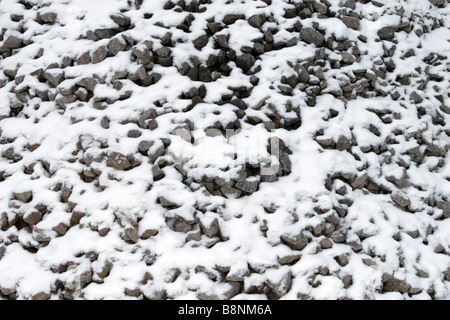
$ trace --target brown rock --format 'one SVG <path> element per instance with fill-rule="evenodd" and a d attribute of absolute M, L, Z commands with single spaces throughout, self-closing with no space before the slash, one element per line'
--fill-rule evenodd
<path fill-rule="evenodd" d="M 25 215 L 24 216 L 23 220 L 31 226 L 33 226 L 40 222 L 42 219 L 42 213 L 36 210 L 37 211 L 33 211 Z"/>
<path fill-rule="evenodd" d="M 131 167 L 131 165 L 126 156 L 120 153 L 116 152 L 112 152 L 108 157 L 107 162 L 106 161 L 107 166 L 112 167 L 118 170 L 125 170 Z"/>

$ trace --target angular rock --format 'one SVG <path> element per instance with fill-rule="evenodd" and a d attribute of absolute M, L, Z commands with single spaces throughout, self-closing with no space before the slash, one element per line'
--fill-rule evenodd
<path fill-rule="evenodd" d="M 280 237 L 283 242 L 284 243 L 293 250 L 300 250 L 304 249 L 309 242 L 309 238 L 301 233 L 300 234 L 295 236 L 287 235 L 283 235 Z"/>
<path fill-rule="evenodd" d="M 394 292 L 407 293 L 409 289 L 409 285 L 403 280 L 398 279 L 393 276 L 386 273 L 384 273 L 382 277 L 383 283 L 383 291 L 388 292 Z"/>
<path fill-rule="evenodd" d="M 143 44 L 140 44 L 133 47 L 132 50 L 133 55 L 137 57 L 137 62 L 142 65 L 145 65 L 151 62 L 153 62 L 154 58 L 152 53 L 148 47 Z"/>
<path fill-rule="evenodd" d="M 313 44 L 317 46 L 321 46 L 325 40 L 324 36 L 321 33 L 310 27 L 306 27 L 308 28 L 303 28 L 300 32 L 301 39 L 308 43 Z"/>
<path fill-rule="evenodd" d="M 273 293 L 275 294 L 276 298 L 280 298 L 282 297 L 289 292 L 290 289 L 292 284 L 292 275 L 290 271 L 289 270 L 282 278 L 278 283 L 274 283 L 271 281 L 267 284 L 269 288 L 271 288 Z"/>
<path fill-rule="evenodd" d="M 43 77 L 48 80 L 48 81 L 53 87 L 57 87 L 62 81 L 64 78 L 64 71 L 59 69 L 48 69 L 48 70 L 44 72 Z"/>
<path fill-rule="evenodd" d="M 395 35 L 395 27 L 393 26 L 386 26 L 382 28 L 377 32 L 378 37 L 382 40 L 392 41 L 394 39 Z"/>
<path fill-rule="evenodd" d="M 234 23 L 238 20 L 241 19 L 245 19 L 245 15 L 243 14 L 228 14 L 226 15 L 225 15 L 222 21 L 224 24 L 229 25 Z"/>
<path fill-rule="evenodd" d="M 92 63 L 94 64 L 99 63 L 104 60 L 107 56 L 108 55 L 108 51 L 107 46 L 103 45 L 102 45 L 93 52 L 92 57 Z"/>
<path fill-rule="evenodd" d="M 78 65 L 82 65 L 89 64 L 91 62 L 91 58 L 90 53 L 88 50 L 87 52 L 85 52 L 77 58 L 76 63 L 77 61 Z"/>
<path fill-rule="evenodd" d="M 164 172 L 158 165 L 154 165 L 152 168 L 152 171 L 153 181 L 158 181 L 164 178 L 165 177 L 165 173 Z"/>
<path fill-rule="evenodd" d="M 354 56 L 347 52 L 344 52 L 341 54 L 342 58 L 342 62 L 346 64 L 353 64 L 356 60 Z"/>
<path fill-rule="evenodd" d="M 43 292 L 39 292 L 35 294 L 34 294 L 31 299 L 34 300 L 49 300 L 51 296 L 49 293 Z"/>
<path fill-rule="evenodd" d="M 76 83 L 79 86 L 84 88 L 89 91 L 93 92 L 95 87 L 97 84 L 98 83 L 97 80 L 92 77 L 84 77 Z"/>
<path fill-rule="evenodd" d="M 256 61 L 252 54 L 246 53 L 236 57 L 236 65 L 240 68 L 245 72 L 249 71 Z"/>
<path fill-rule="evenodd" d="M 200 50 L 207 45 L 209 38 L 207 35 L 202 35 L 193 41 L 194 47 L 198 50 Z"/>
<path fill-rule="evenodd" d="M 120 38 L 115 38 L 111 40 L 108 45 L 108 53 L 113 56 L 117 55 L 120 51 L 124 51 L 126 47 L 126 41 Z"/>
<path fill-rule="evenodd" d="M 351 185 L 353 189 L 358 189 L 364 187 L 368 181 L 368 176 L 367 172 L 365 173 L 351 182 Z"/>
<path fill-rule="evenodd" d="M 23 46 L 23 41 L 19 37 L 12 35 L 8 36 L 4 41 L 3 46 L 10 49 L 15 49 L 19 48 Z"/>
<path fill-rule="evenodd" d="M 420 103 L 424 100 L 423 99 L 416 91 L 413 91 L 410 95 L 409 99 L 415 103 L 416 104 Z"/>
<path fill-rule="evenodd" d="M 291 162 L 289 158 L 288 154 L 281 150 L 279 152 L 279 161 L 281 169 L 283 172 L 283 174 L 287 174 L 286 175 L 291 173 Z"/>
<path fill-rule="evenodd" d="M 277 258 L 278 262 L 282 265 L 292 265 L 294 264 L 301 259 L 302 255 L 300 254 L 289 254 L 291 255 L 287 255 L 280 257 Z"/>
<path fill-rule="evenodd" d="M 13 194 L 14 198 L 22 202 L 27 203 L 31 201 L 33 197 L 33 192 L 31 191 L 27 191 L 23 192 L 14 192 Z"/>
<path fill-rule="evenodd" d="M 127 26 L 131 24 L 131 19 L 120 13 L 118 13 L 116 14 L 110 15 L 110 18 L 116 23 L 120 26 Z"/>
<path fill-rule="evenodd" d="M 259 184 L 259 181 L 256 180 L 252 181 L 244 180 L 240 180 L 235 183 L 234 187 L 239 189 L 247 193 L 251 194 L 255 192 L 258 188 Z"/>
<path fill-rule="evenodd" d="M 344 135 L 340 135 L 337 140 L 336 145 L 337 150 L 341 151 L 348 150 L 351 148 L 351 143 Z"/>
<path fill-rule="evenodd" d="M 219 47 L 220 48 L 227 50 L 229 49 L 228 41 L 228 37 L 225 35 L 219 35 L 215 37 L 215 41 Z"/>
<path fill-rule="evenodd" d="M 446 1 L 444 0 L 429 0 L 429 2 L 436 6 L 441 8 L 445 7 Z"/>
<path fill-rule="evenodd" d="M 215 219 L 208 225 L 206 225 L 200 221 L 200 227 L 202 231 L 207 237 L 211 238 L 218 234 L 219 230 L 219 222 L 217 218 L 213 218 Z"/>

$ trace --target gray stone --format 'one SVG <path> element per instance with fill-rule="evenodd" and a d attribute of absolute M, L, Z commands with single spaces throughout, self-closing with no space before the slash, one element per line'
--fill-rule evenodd
<path fill-rule="evenodd" d="M 107 116 L 103 116 L 100 123 L 102 128 L 107 129 L 109 129 L 110 125 L 109 126 L 110 122 L 110 121 L 108 117 Z"/>
<path fill-rule="evenodd" d="M 234 186 L 239 189 L 247 193 L 251 194 L 255 192 L 257 190 L 259 185 L 259 181 L 255 180 L 256 181 L 241 180 L 239 181 L 237 181 Z"/>
<path fill-rule="evenodd" d="M 5 40 L 4 41 L 3 46 L 10 49 L 15 49 L 19 48 L 23 46 L 23 40 L 13 35 L 11 35 Z"/>
<path fill-rule="evenodd" d="M 170 48 L 166 47 L 163 47 L 159 49 L 156 52 L 157 56 L 161 58 L 167 57 L 170 56 L 171 52 Z"/>
<path fill-rule="evenodd" d="M 348 0 L 344 3 L 344 7 L 347 8 L 352 9 L 350 10 L 355 10 L 356 6 L 355 4 L 355 0 Z"/>
<path fill-rule="evenodd" d="M 391 26 L 387 26 L 382 28 L 377 32 L 378 37 L 382 40 L 385 40 L 390 41 L 394 39 L 395 35 L 395 27 Z"/>
<path fill-rule="evenodd" d="M 219 222 L 217 218 L 213 218 L 215 219 L 208 225 L 203 224 L 201 220 L 200 221 L 200 227 L 202 231 L 207 237 L 211 238 L 218 234 L 219 230 Z"/>
<path fill-rule="evenodd" d="M 236 65 L 240 68 L 245 72 L 249 71 L 254 64 L 256 60 L 251 54 L 247 53 L 241 55 L 236 57 Z"/>
<path fill-rule="evenodd" d="M 407 172 L 405 168 L 402 168 L 402 175 L 399 177 L 398 175 L 392 174 L 386 174 L 386 180 L 394 184 L 398 187 L 400 188 L 404 186 L 405 186 L 407 177 Z"/>
<path fill-rule="evenodd" d="M 289 235 L 283 235 L 280 237 L 283 242 L 284 243 L 293 250 L 301 250 L 305 248 L 309 241 L 309 238 L 301 233 L 295 236 Z"/>
<path fill-rule="evenodd" d="M 54 87 L 56 87 L 61 83 L 64 78 L 64 71 L 59 69 L 47 69 L 49 70 L 45 71 L 43 75 L 45 79 L 47 79 L 50 84 Z"/>
<path fill-rule="evenodd" d="M 314 29 L 310 27 L 306 27 L 308 28 L 304 28 L 300 31 L 300 35 L 302 39 L 308 43 L 312 43 L 316 45 L 317 46 L 321 46 L 325 40 L 324 36 L 320 33 Z"/>
<path fill-rule="evenodd" d="M 352 180 L 351 185 L 353 189 L 357 189 L 361 188 L 367 183 L 368 179 L 368 175 L 369 174 L 365 173 L 364 174 L 357 178 L 353 181 Z"/>
<path fill-rule="evenodd" d="M 81 55 L 78 57 L 76 61 L 78 65 L 82 65 L 89 64 L 91 61 L 90 52 L 88 51 L 86 52 L 85 52 Z"/>
<path fill-rule="evenodd" d="M 168 220 L 169 227 L 170 225 L 174 231 L 179 232 L 186 233 L 193 230 L 194 226 L 193 223 L 186 220 L 178 216 L 177 217 L 169 219 Z"/>
<path fill-rule="evenodd" d="M 282 297 L 289 292 L 290 289 L 292 284 L 292 275 L 290 271 L 284 275 L 280 281 L 275 283 L 270 280 L 268 284 L 267 285 L 272 291 L 276 296 L 277 298 L 281 298 Z"/>
<path fill-rule="evenodd" d="M 291 162 L 289 158 L 288 154 L 281 150 L 279 152 L 279 161 L 281 169 L 282 170 L 284 174 L 290 174 L 291 172 Z"/>
<path fill-rule="evenodd" d="M 294 74 L 292 75 L 287 77 L 283 75 L 281 78 L 281 83 L 290 85 L 293 88 L 297 85 L 298 81 L 298 77 Z"/>
<path fill-rule="evenodd" d="M 114 168 L 118 170 L 125 170 L 131 167 L 131 165 L 129 161 L 126 156 L 120 153 L 116 152 L 112 152 L 108 157 L 106 162 L 107 166 Z"/>
<path fill-rule="evenodd" d="M 154 60 L 152 52 L 145 46 L 143 44 L 132 47 L 132 52 L 135 57 L 136 55 L 137 61 L 138 63 L 144 65 L 154 61 L 152 60 Z"/>
<path fill-rule="evenodd" d="M 108 54 L 108 50 L 106 45 L 102 45 L 95 50 L 92 55 L 92 63 L 94 64 L 98 63 L 102 61 L 106 58 Z"/>
<path fill-rule="evenodd" d="M 34 294 L 31 299 L 34 300 L 49 300 L 51 296 L 49 293 L 44 292 L 41 292 Z"/>
<path fill-rule="evenodd" d="M 138 148 L 139 152 L 145 153 L 155 144 L 153 143 L 155 142 L 151 141 L 144 140 L 139 143 Z"/>
<path fill-rule="evenodd" d="M 96 29 L 94 32 L 95 36 L 99 38 L 97 39 L 103 39 L 112 38 L 117 32 L 117 30 L 116 29 L 104 28 L 99 28 L 101 29 Z"/>
<path fill-rule="evenodd" d="M 346 254 L 342 254 L 340 255 L 339 255 L 334 258 L 338 264 L 342 267 L 346 266 L 349 262 L 348 258 Z"/>
<path fill-rule="evenodd" d="M 143 133 L 139 130 L 133 129 L 129 131 L 128 130 L 127 136 L 130 138 L 139 138 L 142 134 Z"/>
<path fill-rule="evenodd" d="M 158 165 L 154 165 L 151 170 L 152 170 L 153 181 L 158 181 L 164 178 L 165 177 L 165 173 L 164 172 Z"/>
<path fill-rule="evenodd" d="M 127 226 L 124 230 L 124 234 L 123 234 L 126 240 L 128 240 L 134 243 L 137 243 L 138 241 L 138 227 L 136 226 Z"/>
<path fill-rule="evenodd" d="M 75 102 L 77 98 L 75 95 L 71 94 L 70 95 L 64 96 L 59 96 L 55 101 L 56 104 L 60 107 L 65 110 L 66 109 L 66 105 L 71 103 Z"/>
<path fill-rule="evenodd" d="M 156 147 L 150 149 L 147 154 L 151 163 L 154 163 L 158 158 L 164 154 L 165 150 L 164 144 L 162 143 L 158 143 L 160 144 Z"/>
<path fill-rule="evenodd" d="M 295 263 L 301 259 L 302 255 L 300 254 L 290 254 L 280 257 L 277 258 L 278 262 L 282 265 L 291 265 Z"/>
<path fill-rule="evenodd" d="M 342 277 L 342 281 L 345 289 L 346 289 L 352 285 L 353 283 L 353 279 L 352 275 L 346 275 Z"/>
<path fill-rule="evenodd" d="M 6 251 L 6 246 L 2 245 L 0 247 L 0 262 L 1 260 L 4 256 Z"/>
<path fill-rule="evenodd" d="M 108 50 L 109 54 L 114 56 L 121 51 L 124 51 L 126 47 L 126 41 L 120 38 L 115 38 L 111 40 L 108 45 Z"/>
<path fill-rule="evenodd" d="M 253 27 L 258 28 L 260 28 L 263 23 L 263 19 L 261 15 L 256 14 L 254 15 L 253 15 L 247 20 L 249 24 Z"/>
<path fill-rule="evenodd" d="M 221 26 L 222 25 L 218 22 L 209 22 L 207 25 L 208 29 L 210 30 L 212 34 L 214 34 L 218 31 L 220 30 Z"/>
<path fill-rule="evenodd" d="M 33 196 L 33 195 L 32 191 L 27 191 L 23 192 L 14 192 L 13 194 L 14 198 L 22 202 L 27 203 L 31 201 Z"/>
<path fill-rule="evenodd" d="M 152 119 L 147 122 L 147 128 L 151 130 L 154 130 L 158 128 L 158 124 L 157 120 L 153 119 Z"/>
<path fill-rule="evenodd" d="M 391 195 L 391 199 L 399 206 L 403 208 L 404 208 L 410 205 L 410 201 L 406 194 L 400 192 L 396 192 Z"/>
<path fill-rule="evenodd" d="M 330 239 L 325 238 L 320 241 L 320 246 L 321 244 L 322 249 L 328 249 L 332 247 L 333 245 L 332 241 L 328 240 Z"/>
<path fill-rule="evenodd" d="M 298 81 L 302 83 L 306 83 L 308 81 L 309 75 L 309 74 L 307 70 L 305 67 L 299 64 L 297 64 L 294 69 L 297 73 L 298 79 Z"/>
<path fill-rule="evenodd" d="M 222 21 L 224 24 L 229 25 L 234 23 L 238 20 L 241 19 L 245 19 L 245 15 L 243 14 L 228 14 L 226 15 L 225 15 Z"/>
<path fill-rule="evenodd" d="M 416 91 L 413 91 L 410 95 L 409 99 L 415 103 L 415 104 L 420 103 L 424 100 L 423 99 Z"/>
<path fill-rule="evenodd" d="M 149 238 L 158 234 L 158 230 L 152 229 L 146 229 L 140 236 L 140 238 L 144 240 L 149 239 Z"/>
<path fill-rule="evenodd" d="M 42 219 L 42 213 L 37 210 L 34 210 L 24 215 L 23 220 L 31 226 L 33 226 L 40 222 Z"/>
<path fill-rule="evenodd" d="M 386 273 L 384 273 L 382 277 L 383 283 L 383 291 L 388 292 L 394 292 L 407 293 L 409 288 L 409 286 L 406 282 L 406 281 L 398 279 L 393 276 Z"/>
<path fill-rule="evenodd" d="M 93 92 L 95 87 L 97 84 L 97 80 L 91 77 L 84 77 L 76 83 L 79 86 L 84 88 L 89 91 Z"/>
<path fill-rule="evenodd" d="M 347 52 L 344 52 L 341 54 L 342 58 L 342 62 L 346 63 L 344 64 L 349 64 L 349 65 L 354 63 L 356 60 L 354 56 Z"/>
<path fill-rule="evenodd" d="M 344 135 L 340 135 L 337 140 L 336 145 L 337 150 L 341 151 L 348 150 L 351 148 L 351 143 Z"/>
<path fill-rule="evenodd" d="M 39 19 L 43 21 L 44 23 L 53 24 L 55 23 L 57 16 L 57 14 L 53 12 L 50 12 L 42 14 L 38 13 L 38 15 Z"/>
<path fill-rule="evenodd" d="M 194 47 L 198 50 L 200 50 L 207 45 L 209 39 L 207 35 L 202 35 L 193 41 Z"/>
<path fill-rule="evenodd" d="M 178 207 L 176 208 L 180 207 L 177 203 L 170 200 L 163 196 L 159 196 L 158 198 L 158 202 L 165 208 Z"/>
<path fill-rule="evenodd" d="M 215 37 L 215 41 L 219 47 L 220 48 L 225 49 L 225 50 L 229 49 L 228 41 L 228 37 L 225 35 L 219 35 Z"/>
<path fill-rule="evenodd" d="M 120 26 L 127 26 L 131 24 L 131 19 L 120 13 L 118 13 L 116 14 L 110 15 L 110 18 L 116 23 Z"/>
<path fill-rule="evenodd" d="M 443 211 L 443 214 L 445 218 L 449 218 L 450 216 L 450 202 L 445 200 L 436 200 L 436 206 Z"/>
<path fill-rule="evenodd" d="M 222 187 L 221 186 L 220 191 L 226 198 L 238 198 L 241 196 L 242 192 L 241 190 L 234 188 Z"/>

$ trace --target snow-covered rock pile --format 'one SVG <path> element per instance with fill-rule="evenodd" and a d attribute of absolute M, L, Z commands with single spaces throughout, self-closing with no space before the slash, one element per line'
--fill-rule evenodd
<path fill-rule="evenodd" d="M 450 105 L 449 101 L 450 5 L 446 0 L 415 1 L 287 0 L 234 1 L 230 0 L 75 0 L 4 0 L 0 2 L 0 210 L 0 299 L 120 299 L 124 298 L 155 299 L 378 299 L 450 299 Z"/>

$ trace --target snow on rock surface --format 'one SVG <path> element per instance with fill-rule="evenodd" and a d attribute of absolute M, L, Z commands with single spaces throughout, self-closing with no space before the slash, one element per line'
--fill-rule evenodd
<path fill-rule="evenodd" d="M 262 0 L 258 1 L 194 0 L 86 1 L 2 0 L 0 4 L 0 299 L 450 299 L 450 84 L 450 6 L 449 1 Z"/>

